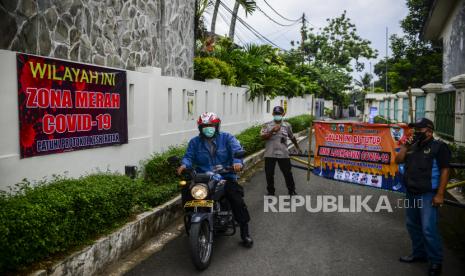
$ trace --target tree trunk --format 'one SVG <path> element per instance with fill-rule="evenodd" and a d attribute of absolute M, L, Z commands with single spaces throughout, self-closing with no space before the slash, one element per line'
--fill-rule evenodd
<path fill-rule="evenodd" d="M 239 0 L 236 0 L 235 5 L 233 11 L 230 27 L 229 34 L 229 38 L 233 41 L 234 41 L 234 37 L 235 29 L 236 22 L 239 8 L 240 5 Z"/>
<path fill-rule="evenodd" d="M 215 34 L 216 22 L 219 8 L 220 2 L 221 4 L 220 0 L 216 0 L 212 17 L 211 28 L 211 34 L 214 38 Z"/>

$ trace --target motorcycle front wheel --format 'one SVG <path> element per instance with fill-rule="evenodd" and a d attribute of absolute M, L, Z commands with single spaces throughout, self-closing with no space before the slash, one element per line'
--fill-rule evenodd
<path fill-rule="evenodd" d="M 190 226 L 189 237 L 191 254 L 192 260 L 195 266 L 199 270 L 204 270 L 209 266 L 211 258 L 212 252 L 212 236 L 211 238 L 212 233 L 210 230 L 209 224 L 207 220 L 201 221 L 203 222 L 193 224 Z"/>

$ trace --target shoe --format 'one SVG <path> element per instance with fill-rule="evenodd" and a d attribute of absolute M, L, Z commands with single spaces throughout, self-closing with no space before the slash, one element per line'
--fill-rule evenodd
<path fill-rule="evenodd" d="M 290 191 L 289 194 L 291 196 L 297 195 L 298 194 L 294 191 Z"/>
<path fill-rule="evenodd" d="M 430 264 L 429 268 L 428 273 L 429 276 L 436 276 L 441 275 L 442 268 L 442 264 Z"/>
<path fill-rule="evenodd" d="M 246 237 L 242 239 L 242 245 L 247 248 L 252 248 L 253 246 L 253 241 L 251 237 L 250 236 L 246 236 Z"/>
<path fill-rule="evenodd" d="M 409 263 L 421 262 L 425 262 L 427 261 L 426 257 L 419 257 L 411 255 L 407 255 L 409 256 L 401 256 L 399 259 L 400 262 Z"/>
<path fill-rule="evenodd" d="M 253 246 L 253 242 L 252 237 L 251 239 L 249 232 L 248 225 L 247 223 L 240 226 L 240 234 L 242 241 L 242 245 L 247 248 L 251 248 Z"/>

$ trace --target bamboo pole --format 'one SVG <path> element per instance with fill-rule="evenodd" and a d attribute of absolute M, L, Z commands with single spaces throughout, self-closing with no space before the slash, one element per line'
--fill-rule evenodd
<path fill-rule="evenodd" d="M 311 170 L 310 163 L 311 165 L 311 155 L 312 149 L 313 125 L 313 120 L 310 124 L 309 132 L 309 136 L 308 155 L 308 162 L 307 167 L 308 165 L 307 176 L 307 182 L 311 181 L 310 180 Z"/>
<path fill-rule="evenodd" d="M 465 180 L 463 181 L 452 183 L 448 183 L 447 187 L 445 188 L 448 189 L 449 189 L 465 185 Z"/>

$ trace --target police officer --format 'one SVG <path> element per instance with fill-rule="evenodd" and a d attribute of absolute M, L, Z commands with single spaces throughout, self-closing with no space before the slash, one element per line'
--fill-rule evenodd
<path fill-rule="evenodd" d="M 298 151 L 301 152 L 300 148 L 293 134 L 291 125 L 283 120 L 285 113 L 284 109 L 280 106 L 277 106 L 273 108 L 272 116 L 273 114 L 273 121 L 264 124 L 261 130 L 261 137 L 266 141 L 264 158 L 265 156 L 265 169 L 268 195 L 275 195 L 274 180 L 274 169 L 277 162 L 284 176 L 289 195 L 296 195 L 295 184 L 291 170 L 291 165 L 287 143 L 287 139 L 290 139 L 293 143 Z"/>
<path fill-rule="evenodd" d="M 405 172 L 403 178 L 406 189 L 406 195 L 408 206 L 406 209 L 406 224 L 412 243 L 412 253 L 407 256 L 400 257 L 399 261 L 408 263 L 429 261 L 429 275 L 440 275 L 442 267 L 443 256 L 441 238 L 438 228 L 438 207 L 442 205 L 444 201 L 444 195 L 449 178 L 449 173 L 451 154 L 449 148 L 445 143 L 433 138 L 434 125 L 430 120 L 423 118 L 408 126 L 414 128 L 414 134 L 401 148 L 395 159 L 396 163 L 404 163 L 405 167 Z"/>

